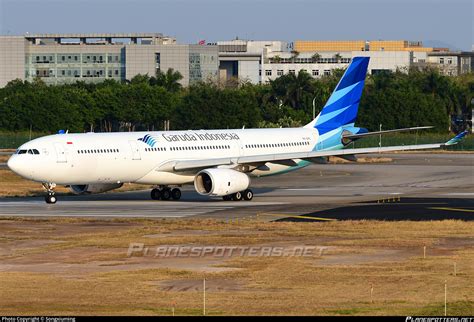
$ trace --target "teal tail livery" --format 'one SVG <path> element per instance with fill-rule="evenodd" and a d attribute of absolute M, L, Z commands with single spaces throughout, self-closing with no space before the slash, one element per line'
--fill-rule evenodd
<path fill-rule="evenodd" d="M 354 126 L 357 116 L 359 105 L 363 91 L 370 57 L 354 57 L 332 94 L 319 114 L 314 120 L 305 126 L 305 128 L 315 128 L 319 134 L 318 143 L 313 150 L 330 150 L 339 149 L 360 138 L 374 135 L 378 135 L 386 133 L 419 130 L 433 128 L 430 126 L 424 126 L 373 132 L 369 132 L 367 129 Z"/>
<path fill-rule="evenodd" d="M 468 133 L 467 129 L 466 131 L 460 133 L 453 138 L 446 142 L 445 145 L 449 146 L 450 145 L 454 145 L 460 142 Z"/>
<path fill-rule="evenodd" d="M 320 113 L 314 120 L 304 127 L 313 127 L 317 129 L 320 136 L 332 131 L 340 129 L 344 127 L 353 127 L 357 115 L 359 103 L 362 95 L 369 62 L 369 57 L 355 57 L 340 80 L 335 89 Z"/>
<path fill-rule="evenodd" d="M 426 126 L 371 132 L 364 128 L 356 127 L 355 124 L 369 64 L 369 57 L 354 57 L 329 99 L 317 117 L 304 127 L 291 128 L 231 129 L 105 133 L 72 133 L 64 132 L 35 139 L 21 145 L 8 161 L 8 167 L 14 172 L 27 179 L 41 183 L 47 191 L 44 201 L 53 205 L 57 200 L 54 190 L 57 185 L 69 187 L 75 194 L 90 193 L 100 193 L 119 188 L 125 183 L 147 184 L 153 186 L 150 196 L 153 200 L 180 200 L 182 185 L 193 185 L 198 194 L 211 197 L 221 197 L 225 200 L 252 200 L 251 178 L 282 174 L 300 169 L 313 163 L 320 163 L 330 156 L 336 156 L 352 161 L 357 160 L 355 155 L 386 152 L 431 149 L 436 149 L 455 144 L 461 141 L 467 132 L 460 133 L 446 143 L 358 148 L 348 148 L 348 143 L 373 135 L 430 128 Z"/>

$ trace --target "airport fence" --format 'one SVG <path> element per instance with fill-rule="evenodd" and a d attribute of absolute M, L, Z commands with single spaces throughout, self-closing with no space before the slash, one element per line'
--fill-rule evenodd
<path fill-rule="evenodd" d="M 33 132 L 0 132 L 0 149 L 15 149 L 26 142 L 35 138 L 50 134 L 49 133 Z"/>
<path fill-rule="evenodd" d="M 453 134 L 439 134 L 435 133 L 413 134 L 399 134 L 390 134 L 382 135 L 381 141 L 382 146 L 401 145 L 426 144 L 433 143 L 446 142 L 454 136 Z M 25 132 L 0 132 L 0 149 L 15 149 L 29 140 L 49 134 L 50 133 L 32 132 L 33 133 Z M 474 141 L 471 133 L 462 141 L 459 144 L 445 148 L 446 150 L 461 151 L 474 151 Z M 375 147 L 379 145 L 379 136 L 372 136 L 356 141 L 349 146 L 356 148 L 371 147 Z"/>

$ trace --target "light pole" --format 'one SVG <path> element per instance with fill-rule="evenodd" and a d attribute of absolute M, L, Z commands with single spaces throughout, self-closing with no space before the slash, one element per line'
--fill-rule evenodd
<path fill-rule="evenodd" d="M 381 133 L 379 135 L 379 147 L 383 146 L 382 145 L 381 139 L 382 137 Z M 382 124 L 379 124 L 379 131 L 381 132 L 382 130 Z"/>
<path fill-rule="evenodd" d="M 312 101 L 313 111 L 313 121 L 315 118 L 315 99 L 318 97 L 315 96 Z"/>

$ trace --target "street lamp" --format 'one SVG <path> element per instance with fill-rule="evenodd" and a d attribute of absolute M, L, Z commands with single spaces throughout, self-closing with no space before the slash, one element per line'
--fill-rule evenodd
<path fill-rule="evenodd" d="M 318 97 L 315 96 L 312 101 L 313 111 L 313 119 L 315 119 L 315 99 Z"/>

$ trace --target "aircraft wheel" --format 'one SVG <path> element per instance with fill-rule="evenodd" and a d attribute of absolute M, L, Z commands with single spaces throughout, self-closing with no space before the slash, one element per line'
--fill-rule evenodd
<path fill-rule="evenodd" d="M 171 196 L 171 190 L 168 188 L 166 188 L 162 190 L 161 195 L 161 199 L 164 200 L 170 200 Z"/>
<path fill-rule="evenodd" d="M 249 201 L 253 199 L 253 191 L 250 189 L 248 189 L 244 191 L 243 195 L 243 199 L 247 201 Z"/>
<path fill-rule="evenodd" d="M 161 196 L 161 191 L 159 189 L 155 188 L 151 190 L 151 198 L 154 200 L 160 200 Z"/>
<path fill-rule="evenodd" d="M 244 198 L 243 197 L 241 192 L 237 192 L 232 195 L 232 200 L 235 201 L 240 201 Z"/>
<path fill-rule="evenodd" d="M 57 198 L 53 195 L 47 195 L 45 198 L 46 203 L 51 204 L 55 204 L 57 202 Z"/>
<path fill-rule="evenodd" d="M 175 188 L 171 190 L 171 196 L 173 200 L 180 200 L 180 199 L 182 195 L 181 190 L 179 188 Z"/>

